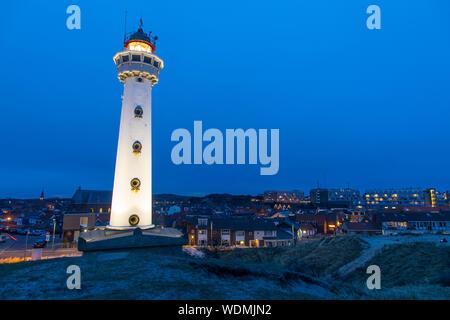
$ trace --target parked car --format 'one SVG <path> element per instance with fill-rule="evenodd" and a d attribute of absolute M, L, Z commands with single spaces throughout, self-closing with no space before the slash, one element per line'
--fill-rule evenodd
<path fill-rule="evenodd" d="M 30 231 L 29 235 L 32 236 L 39 236 L 41 235 L 41 231 L 37 230 L 30 230 Z"/>
<path fill-rule="evenodd" d="M 448 242 L 446 238 L 443 238 L 439 241 L 442 243 L 447 243 Z"/>
<path fill-rule="evenodd" d="M 10 228 L 9 231 L 9 233 L 16 234 L 17 233 L 17 229 L 15 228 Z"/>
<path fill-rule="evenodd" d="M 20 235 L 26 235 L 28 231 L 29 230 L 23 229 L 17 229 L 16 233 Z"/>
<path fill-rule="evenodd" d="M 48 241 L 42 240 L 44 241 L 41 241 L 34 243 L 33 248 L 44 248 L 46 246 L 47 242 Z"/>
<path fill-rule="evenodd" d="M 2 243 L 6 242 L 6 236 L 4 235 L 0 235 L 0 243 Z"/>

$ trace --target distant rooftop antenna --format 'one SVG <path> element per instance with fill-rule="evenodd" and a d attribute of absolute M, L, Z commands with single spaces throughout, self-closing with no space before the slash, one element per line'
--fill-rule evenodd
<path fill-rule="evenodd" d="M 124 42 L 126 42 L 126 35 L 127 19 L 127 10 L 125 10 L 125 16 L 124 31 Z"/>

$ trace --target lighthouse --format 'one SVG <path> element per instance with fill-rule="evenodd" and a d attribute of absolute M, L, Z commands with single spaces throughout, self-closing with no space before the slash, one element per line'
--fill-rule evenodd
<path fill-rule="evenodd" d="M 113 59 L 116 65 L 119 79 L 124 85 L 116 161 L 110 222 L 108 229 L 122 230 L 138 228 L 147 229 L 154 227 L 152 223 L 152 140 L 151 129 L 152 125 L 151 112 L 151 98 L 152 88 L 158 81 L 160 72 L 163 67 L 163 61 L 155 55 L 155 46 L 157 37 L 143 31 L 142 21 L 137 31 L 125 36 L 123 50 L 115 55 Z"/>
<path fill-rule="evenodd" d="M 152 88 L 158 81 L 160 72 L 163 67 L 163 61 L 155 55 L 155 44 L 157 37 L 143 31 L 142 21 L 137 31 L 125 36 L 123 50 L 116 54 L 113 58 L 117 68 L 119 80 L 124 84 L 115 171 L 110 223 L 105 229 L 100 228 L 80 233 L 78 241 L 78 251 L 96 251 L 118 249 L 128 249 L 148 247 L 157 247 L 180 246 L 187 244 L 187 240 L 183 237 L 183 233 L 176 229 L 152 225 L 152 183 L 151 98 Z"/>

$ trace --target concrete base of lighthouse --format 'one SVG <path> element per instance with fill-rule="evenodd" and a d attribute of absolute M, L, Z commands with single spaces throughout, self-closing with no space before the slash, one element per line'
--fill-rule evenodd
<path fill-rule="evenodd" d="M 144 230 L 140 228 L 136 228 L 132 230 L 93 230 L 81 233 L 78 240 L 78 250 L 83 252 L 90 251 L 118 250 L 123 249 L 129 249 L 155 247 L 180 246 L 187 244 L 187 240 L 179 230 L 173 228 L 156 227 Z"/>
<path fill-rule="evenodd" d="M 106 225 L 106 229 L 111 230 L 118 230 L 122 231 L 127 230 L 135 230 L 137 227 L 125 226 L 114 226 L 108 225 L 107 227 Z M 153 224 L 149 225 L 139 226 L 138 228 L 145 230 L 150 229 L 155 227 L 155 225 Z"/>

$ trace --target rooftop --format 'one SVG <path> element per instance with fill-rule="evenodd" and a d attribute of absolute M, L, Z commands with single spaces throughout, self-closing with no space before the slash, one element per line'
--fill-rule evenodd
<path fill-rule="evenodd" d="M 112 191 L 96 190 L 84 190 L 78 189 L 74 194 L 72 198 L 72 203 L 75 204 L 98 204 L 111 203 L 112 199 Z"/>
<path fill-rule="evenodd" d="M 234 218 L 206 217 L 204 219 L 208 219 L 207 226 L 206 224 L 205 228 L 211 228 L 211 222 L 214 229 L 225 229 L 245 231 L 246 230 L 256 230 L 260 231 L 267 230 L 276 230 L 277 226 L 273 222 L 262 219 L 235 218 Z M 198 224 L 198 219 L 202 219 L 201 217 L 187 217 L 186 221 L 191 223 Z"/>

